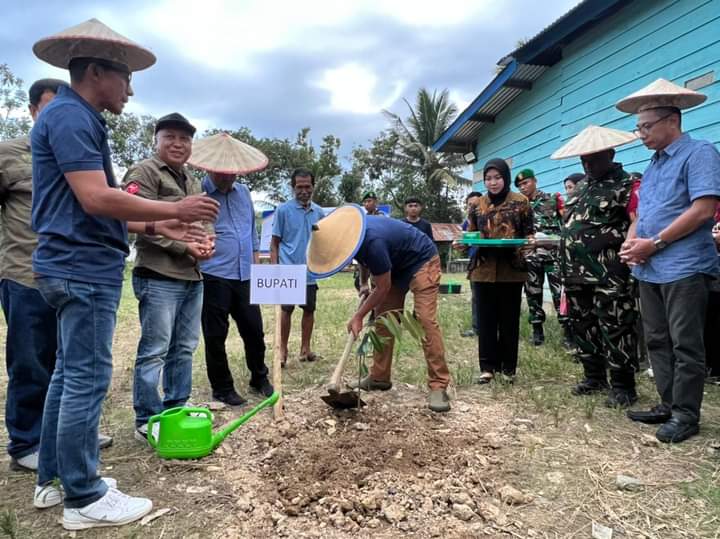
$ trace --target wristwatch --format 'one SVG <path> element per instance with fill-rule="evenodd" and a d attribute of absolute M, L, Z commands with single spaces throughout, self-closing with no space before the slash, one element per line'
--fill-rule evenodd
<path fill-rule="evenodd" d="M 652 236 L 652 240 L 657 251 L 659 251 L 667 247 L 668 243 L 665 241 L 661 239 L 659 235 Z"/>

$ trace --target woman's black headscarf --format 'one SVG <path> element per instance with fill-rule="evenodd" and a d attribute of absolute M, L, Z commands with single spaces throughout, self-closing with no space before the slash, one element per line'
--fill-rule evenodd
<path fill-rule="evenodd" d="M 507 195 L 510 191 L 511 181 L 511 176 L 510 169 L 504 159 L 495 158 L 488 161 L 485 165 L 483 171 L 483 181 L 489 169 L 495 169 L 499 171 L 504 181 L 503 189 L 497 194 L 493 194 L 488 190 L 488 196 L 492 204 L 496 206 L 503 203 Z"/>

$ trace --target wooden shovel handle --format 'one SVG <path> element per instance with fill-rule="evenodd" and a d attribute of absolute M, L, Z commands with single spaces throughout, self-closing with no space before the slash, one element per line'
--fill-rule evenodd
<path fill-rule="evenodd" d="M 273 409 L 274 420 L 279 421 L 283 419 L 282 379 L 282 367 L 281 363 L 282 359 L 280 352 L 281 346 L 281 318 L 282 314 L 281 305 L 275 305 L 275 325 L 273 349 L 273 384 L 274 388 L 281 396 L 276 402 Z"/>
<path fill-rule="evenodd" d="M 355 338 L 353 332 L 349 332 L 343 353 L 331 377 L 329 385 L 327 387 L 328 392 L 335 394 L 340 392 L 341 379 L 345 366 L 350 354 Z"/>

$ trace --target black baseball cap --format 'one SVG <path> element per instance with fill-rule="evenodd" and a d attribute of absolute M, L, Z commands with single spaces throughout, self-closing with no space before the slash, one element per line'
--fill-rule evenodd
<path fill-rule="evenodd" d="M 185 117 L 178 113 L 175 112 L 159 118 L 155 126 L 155 135 L 160 129 L 171 128 L 179 129 L 187 132 L 192 136 L 194 136 L 196 129 Z"/>

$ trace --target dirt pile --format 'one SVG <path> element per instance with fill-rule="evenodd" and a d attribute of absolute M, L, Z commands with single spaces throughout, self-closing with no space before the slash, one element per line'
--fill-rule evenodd
<path fill-rule="evenodd" d="M 253 474 L 254 493 L 246 492 L 237 503 L 242 514 L 226 534 L 268 533 L 280 536 L 337 537 L 362 535 L 395 536 L 408 533 L 418 537 L 465 537 L 512 533 L 527 536 L 528 529 L 512 515 L 512 505 L 531 503 L 532 496 L 498 479 L 502 474 L 502 458 L 496 453 L 508 437 L 492 430 L 492 419 L 475 417 L 469 408 L 445 415 L 439 416 L 424 409 L 421 392 L 393 391 L 369 397 L 370 406 L 363 411 L 333 411 L 308 394 L 291 398 L 287 404 L 287 420 L 279 425 L 269 425 L 254 433 L 256 468 Z M 230 447 L 232 453 L 237 454 L 238 447 Z"/>

